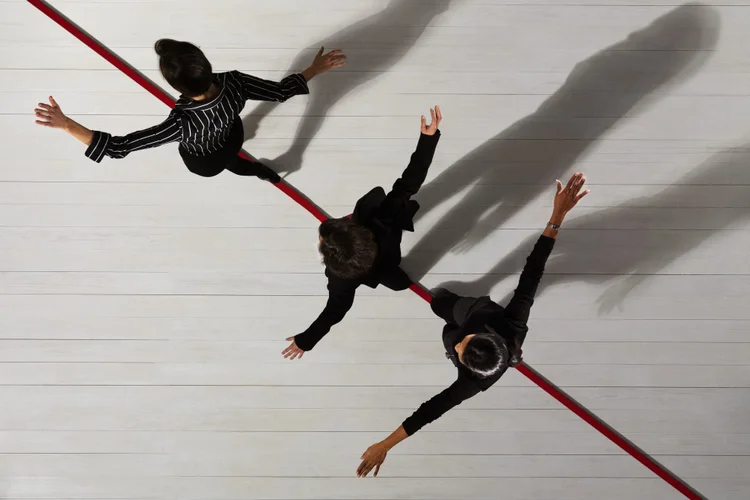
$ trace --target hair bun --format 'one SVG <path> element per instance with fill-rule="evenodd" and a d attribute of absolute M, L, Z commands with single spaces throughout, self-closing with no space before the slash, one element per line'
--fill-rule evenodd
<path fill-rule="evenodd" d="M 158 56 L 164 56 L 174 51 L 175 48 L 178 43 L 177 41 L 170 39 L 160 39 L 155 43 L 154 48 Z"/>

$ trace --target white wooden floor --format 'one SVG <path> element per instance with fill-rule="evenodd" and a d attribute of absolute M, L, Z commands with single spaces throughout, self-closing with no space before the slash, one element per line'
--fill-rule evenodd
<path fill-rule="evenodd" d="M 563 230 L 537 303 L 525 356 L 528 362 L 712 500 L 750 497 L 750 257 L 750 1 L 723 0 L 683 7 L 673 0 L 367 0 L 147 0 L 55 0 L 53 5 L 160 84 L 152 44 L 160 36 L 192 40 L 203 47 L 218 70 L 238 69 L 274 79 L 301 68 L 320 45 L 347 51 L 349 66 L 313 81 L 312 94 L 275 107 L 248 105 L 248 151 L 295 171 L 287 179 L 333 215 L 346 215 L 358 197 L 377 184 L 388 186 L 399 175 L 416 143 L 420 114 L 436 103 L 444 109 L 443 136 L 428 183 L 419 197 L 423 208 L 416 233 L 406 236 L 406 268 L 429 286 L 452 281 L 457 289 L 506 298 L 550 210 L 553 182 L 582 169 L 593 189 Z M 33 125 L 33 105 L 52 93 L 66 111 L 93 127 L 121 133 L 157 122 L 168 109 L 23 0 L 0 0 L 0 461 L 0 499 L 101 499 L 406 500 L 678 499 L 683 497 L 513 370 L 496 386 L 408 440 L 391 454 L 376 481 L 354 478 L 359 455 L 455 376 L 440 347 L 440 323 L 414 293 L 362 290 L 348 318 L 300 362 L 283 362 L 284 338 L 305 328 L 325 303 L 324 281 L 316 250 L 316 221 L 266 183 L 225 174 L 207 181 L 187 173 L 173 146 L 95 165 L 72 138 Z"/>

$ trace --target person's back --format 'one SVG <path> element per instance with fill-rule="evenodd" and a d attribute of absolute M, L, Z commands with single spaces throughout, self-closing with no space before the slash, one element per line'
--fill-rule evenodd
<path fill-rule="evenodd" d="M 326 269 L 325 273 L 328 279 L 328 300 L 324 309 L 313 323 L 304 332 L 286 339 L 292 342 L 282 353 L 286 358 L 297 359 L 310 350 L 330 331 L 331 327 L 341 321 L 352 306 L 357 288 L 363 284 L 373 288 L 383 285 L 393 290 L 404 290 L 410 286 L 411 280 L 399 266 L 401 258 L 400 244 L 403 231 L 413 231 L 413 218 L 419 207 L 418 203 L 410 198 L 418 192 L 425 179 L 440 137 L 438 125 L 443 117 L 437 105 L 431 112 L 432 122 L 428 127 L 425 116 L 421 117 L 421 134 L 416 148 L 407 167 L 388 194 L 382 187 L 374 188 L 357 202 L 351 217 L 325 220 L 319 227 L 319 249 Z"/>

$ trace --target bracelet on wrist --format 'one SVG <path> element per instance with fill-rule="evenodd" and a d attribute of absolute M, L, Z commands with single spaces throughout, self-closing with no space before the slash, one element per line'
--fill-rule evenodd
<path fill-rule="evenodd" d="M 561 224 L 555 224 L 551 222 L 547 222 L 547 227 L 552 229 L 555 230 L 559 230 L 561 226 Z"/>

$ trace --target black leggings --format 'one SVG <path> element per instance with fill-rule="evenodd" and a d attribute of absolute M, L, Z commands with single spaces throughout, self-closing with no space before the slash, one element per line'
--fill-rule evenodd
<path fill-rule="evenodd" d="M 226 170 L 240 176 L 257 176 L 269 170 L 259 163 L 247 160 L 238 156 L 240 150 L 244 141 L 244 130 L 242 122 L 239 118 L 234 122 L 226 144 L 219 150 L 204 156 L 197 156 L 189 153 L 180 145 L 179 152 L 188 170 L 197 175 L 204 177 L 213 177 Z"/>

